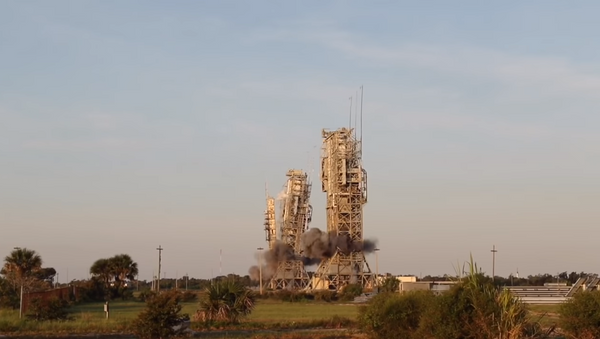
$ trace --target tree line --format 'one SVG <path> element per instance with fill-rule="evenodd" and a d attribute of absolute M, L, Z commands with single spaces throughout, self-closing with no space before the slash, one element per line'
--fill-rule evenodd
<path fill-rule="evenodd" d="M 528 275 L 527 277 L 510 276 L 506 277 L 499 276 L 495 276 L 493 283 L 497 286 L 543 286 L 544 284 L 563 283 L 569 285 L 573 285 L 579 278 L 588 276 L 594 273 L 578 272 L 569 272 L 565 271 L 554 275 L 548 273 L 532 275 Z M 436 276 L 427 275 L 418 280 L 425 281 L 446 281 L 455 280 L 457 277 L 448 275 Z"/>
<path fill-rule="evenodd" d="M 118 298 L 126 299 L 132 297 L 134 290 L 150 290 L 153 281 L 138 281 L 137 276 L 139 272 L 138 265 L 129 254 L 118 254 L 111 257 L 98 259 L 90 267 L 91 278 L 86 280 L 74 280 L 68 283 L 77 286 L 81 291 L 81 297 L 90 300 L 108 300 Z M 16 248 L 4 258 L 4 264 L 0 272 L 0 307 L 19 308 L 21 286 L 25 292 L 41 291 L 55 287 L 56 270 L 51 267 L 44 267 L 42 257 L 34 250 L 23 248 Z M 540 274 L 523 277 L 512 276 L 506 277 L 496 276 L 492 283 L 497 286 L 541 286 L 547 283 L 565 283 L 572 286 L 580 277 L 590 275 L 585 272 L 570 272 L 566 271 L 555 275 L 549 274 Z M 161 289 L 176 289 L 203 290 L 217 282 L 234 280 L 246 287 L 256 287 L 258 282 L 252 281 L 248 275 L 242 276 L 234 274 L 230 274 L 208 279 L 201 279 L 188 277 L 160 279 Z M 418 280 L 424 281 L 444 281 L 457 278 L 449 275 L 437 276 L 428 275 Z M 383 276 L 393 276 L 388 273 Z"/>

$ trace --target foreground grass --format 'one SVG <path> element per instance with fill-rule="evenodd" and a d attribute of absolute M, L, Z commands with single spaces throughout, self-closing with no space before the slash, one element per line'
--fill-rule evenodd
<path fill-rule="evenodd" d="M 106 319 L 103 309 L 104 303 L 99 302 L 76 305 L 70 308 L 69 312 L 73 319 L 72 321 L 53 322 L 38 322 L 18 318 L 18 311 L 6 310 L 0 310 L 0 333 L 25 334 L 50 334 L 54 335 L 100 333 L 131 333 L 131 323 L 145 307 L 145 303 L 133 301 L 115 301 L 110 304 L 110 318 Z M 343 305 L 323 303 L 288 303 L 259 300 L 253 313 L 239 325 L 222 325 L 216 324 L 216 329 L 246 330 L 251 329 L 273 329 L 288 328 L 292 329 L 321 327 L 334 328 L 349 325 L 355 320 L 358 313 L 358 307 L 354 305 Z M 197 309 L 197 302 L 182 303 L 182 313 L 193 315 Z M 192 328 L 196 330 L 206 330 L 203 324 L 193 323 Z"/>
<path fill-rule="evenodd" d="M 540 324 L 544 327 L 548 327 L 557 326 L 559 319 L 559 314 L 558 314 L 560 306 L 559 304 L 554 304 L 552 305 L 529 305 L 528 307 L 530 314 L 533 319 L 540 319 Z"/>
<path fill-rule="evenodd" d="M 69 309 L 73 320 L 64 322 L 42 322 L 30 321 L 18 318 L 18 311 L 0 310 L 0 333 L 10 333 L 14 335 L 37 334 L 50 334 L 55 335 L 101 333 L 131 333 L 131 323 L 145 307 L 145 303 L 133 301 L 115 301 L 110 304 L 110 319 L 106 319 L 103 310 L 104 304 L 100 302 L 75 305 Z M 303 302 L 295 303 L 267 300 L 259 300 L 255 309 L 250 316 L 237 325 L 224 325 L 216 324 L 210 329 L 233 331 L 292 329 L 329 328 L 354 328 L 358 313 L 358 305 L 314 302 Z M 239 337 L 230 332 L 226 337 L 259 338 L 357 338 L 358 334 L 338 333 L 330 333 L 320 334 L 312 333 L 266 334 L 259 334 L 239 333 Z M 558 321 L 558 305 L 529 305 L 531 316 L 535 318 L 541 317 L 543 326 L 551 326 Z M 197 309 L 197 302 L 182 303 L 182 313 L 193 315 Z M 209 330 L 200 323 L 193 323 L 192 328 L 196 330 Z"/>

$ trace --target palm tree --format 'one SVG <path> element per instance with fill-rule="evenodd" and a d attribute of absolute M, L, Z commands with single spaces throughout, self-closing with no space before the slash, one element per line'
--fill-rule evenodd
<path fill-rule="evenodd" d="M 121 254 L 113 257 L 109 259 L 111 268 L 111 272 L 114 277 L 117 287 L 122 287 L 126 280 L 133 280 L 138 273 L 137 263 L 133 261 L 129 255 L 125 254 Z"/>
<path fill-rule="evenodd" d="M 36 251 L 25 248 L 16 248 L 4 259 L 5 263 L 0 273 L 13 283 L 15 287 L 23 285 L 27 285 L 35 279 L 37 274 L 42 268 L 42 260 L 40 255 Z"/>
<path fill-rule="evenodd" d="M 113 278 L 111 264 L 109 259 L 97 259 L 90 268 L 90 274 L 97 278 L 103 282 L 107 291 L 110 286 L 110 282 Z"/>
<path fill-rule="evenodd" d="M 201 317 L 207 321 L 225 321 L 237 323 L 241 317 L 248 315 L 254 309 L 255 303 L 255 296 L 253 292 L 235 280 L 218 281 L 206 288 L 205 293 L 199 304 L 201 312 L 203 313 Z"/>

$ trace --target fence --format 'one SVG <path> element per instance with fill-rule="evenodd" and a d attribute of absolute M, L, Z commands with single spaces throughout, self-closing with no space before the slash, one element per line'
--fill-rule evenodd
<path fill-rule="evenodd" d="M 23 293 L 23 313 L 26 313 L 29 306 L 33 300 L 38 299 L 46 301 L 55 298 L 70 301 L 74 300 L 77 296 L 78 291 L 76 286 L 69 286 L 65 287 L 57 288 L 51 290 L 43 291 L 31 292 Z"/>

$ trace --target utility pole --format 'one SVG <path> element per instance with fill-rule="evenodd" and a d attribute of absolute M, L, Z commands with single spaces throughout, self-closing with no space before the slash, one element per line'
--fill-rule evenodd
<path fill-rule="evenodd" d="M 376 261 L 376 277 L 375 282 L 378 287 L 379 284 L 379 272 L 378 257 L 378 253 L 380 250 L 379 248 L 375 248 L 374 251 L 375 251 Z"/>
<path fill-rule="evenodd" d="M 259 272 L 259 292 L 261 296 L 263 293 L 262 273 L 262 264 L 261 260 L 263 248 L 261 247 L 260 247 L 256 249 L 260 251 L 258 258 Z"/>
<path fill-rule="evenodd" d="M 493 249 L 491 250 L 493 259 L 493 263 L 492 278 L 493 282 L 495 279 L 495 258 L 496 252 L 498 252 L 495 247 L 495 245 L 493 245 Z"/>
<path fill-rule="evenodd" d="M 163 249 L 159 244 L 159 246 L 157 249 L 159 253 L 158 260 L 158 265 L 157 286 L 156 291 L 159 292 L 160 290 L 160 281 L 161 263 L 161 254 Z"/>
<path fill-rule="evenodd" d="M 185 287 L 187 292 L 188 289 L 188 285 L 189 277 L 187 271 L 186 273 L 186 284 Z"/>

